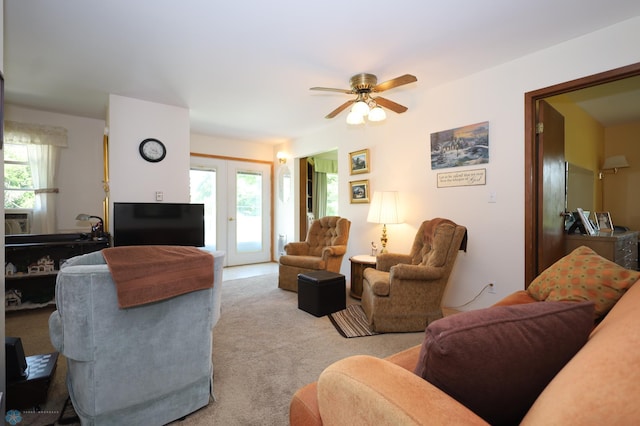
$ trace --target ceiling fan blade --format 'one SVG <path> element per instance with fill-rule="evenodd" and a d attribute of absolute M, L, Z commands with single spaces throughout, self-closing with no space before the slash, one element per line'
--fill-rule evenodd
<path fill-rule="evenodd" d="M 341 93 L 352 94 L 353 92 L 352 90 L 344 89 L 331 88 L 319 87 L 313 87 L 309 89 L 311 90 L 324 91 L 338 92 Z"/>
<path fill-rule="evenodd" d="M 408 108 L 404 106 L 392 101 L 382 97 L 376 97 L 374 99 L 376 103 L 397 113 L 401 113 L 406 112 Z"/>
<path fill-rule="evenodd" d="M 326 119 L 330 119 L 335 117 L 336 116 L 341 112 L 347 108 L 353 103 L 355 102 L 355 99 L 348 101 L 344 103 L 327 115 L 325 117 Z"/>
<path fill-rule="evenodd" d="M 414 75 L 406 74 L 401 76 L 384 82 L 377 85 L 372 88 L 371 92 L 380 92 L 417 81 L 417 79 Z"/>

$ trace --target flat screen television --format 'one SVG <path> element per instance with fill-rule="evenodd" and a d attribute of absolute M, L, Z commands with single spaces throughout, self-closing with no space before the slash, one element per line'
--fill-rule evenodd
<path fill-rule="evenodd" d="M 148 245 L 174 245 L 204 247 L 204 204 L 174 203 L 141 203 L 115 202 L 113 213 L 113 240 L 114 246 Z"/>

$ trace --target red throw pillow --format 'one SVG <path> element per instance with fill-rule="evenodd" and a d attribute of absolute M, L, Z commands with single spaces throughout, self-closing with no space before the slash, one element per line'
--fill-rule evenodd
<path fill-rule="evenodd" d="M 590 302 L 573 303 L 567 302 L 536 302 L 514 306 L 500 306 L 457 314 L 433 322 L 427 327 L 415 373 L 439 388 L 474 412 L 492 425 L 507 424 L 518 424 L 541 392 L 551 380 L 586 342 L 593 327 L 594 304 Z"/>

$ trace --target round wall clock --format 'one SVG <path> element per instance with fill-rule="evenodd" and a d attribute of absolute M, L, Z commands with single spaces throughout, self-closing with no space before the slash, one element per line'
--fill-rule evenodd
<path fill-rule="evenodd" d="M 140 143 L 139 148 L 139 152 L 143 159 L 150 162 L 160 162 L 165 158 L 166 154 L 166 148 L 164 144 L 160 141 L 156 139 L 152 138 L 147 138 Z"/>

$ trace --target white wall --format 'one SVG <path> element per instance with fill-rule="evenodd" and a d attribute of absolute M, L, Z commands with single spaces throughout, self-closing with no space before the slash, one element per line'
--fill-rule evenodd
<path fill-rule="evenodd" d="M 213 136 L 198 134 L 191 134 L 190 143 L 190 149 L 191 153 L 213 155 L 225 157 L 264 161 L 273 161 L 274 153 L 271 145 Z"/>
<path fill-rule="evenodd" d="M 102 181 L 103 177 L 103 138 L 105 121 L 94 119 L 30 109 L 9 105 L 5 105 L 5 119 L 21 122 L 65 127 L 68 132 L 68 147 L 61 149 L 59 162 L 58 187 L 60 191 L 57 198 L 56 213 L 57 232 L 86 232 L 90 231 L 86 223 L 78 222 L 74 218 L 80 213 L 101 216 L 103 212 L 102 203 L 104 196 Z"/>
<path fill-rule="evenodd" d="M 348 251 L 341 272 L 349 277 L 348 257 L 369 252 L 370 242 L 379 240 L 381 226 L 366 222 L 368 204 L 349 204 L 348 189 L 350 180 L 369 179 L 371 190 L 400 190 L 405 208 L 405 224 L 388 226 L 389 251 L 408 252 L 417 228 L 423 220 L 435 217 L 447 217 L 468 228 L 469 237 L 468 252 L 460 254 L 444 300 L 444 306 L 458 306 L 472 300 L 488 282 L 496 283 L 496 294 L 484 294 L 463 309 L 473 309 L 490 305 L 507 295 L 524 287 L 524 94 L 530 91 L 626 65 L 640 61 L 640 51 L 632 47 L 635 41 L 640 41 L 640 17 L 622 23 L 433 89 L 421 89 L 419 74 L 408 105 L 409 111 L 401 115 L 390 113 L 382 126 L 368 124 L 356 129 L 346 127 L 344 115 L 340 115 L 330 126 L 310 136 L 276 147 L 298 158 L 329 149 L 323 141 L 340 141 L 338 148 L 340 187 L 340 214 L 352 220 Z M 489 120 L 490 162 L 480 166 L 435 170 L 430 169 L 429 137 L 430 133 Z M 486 167 L 487 182 L 485 186 L 436 188 L 436 173 Z M 347 153 L 369 147 L 371 154 L 371 173 L 364 175 L 348 176 Z M 296 233 L 297 224 L 287 224 L 276 233 Z M 489 192 L 496 192 L 497 203 L 489 203 Z"/>
<path fill-rule="evenodd" d="M 108 120 L 109 134 L 110 189 L 112 202 L 156 202 L 156 192 L 163 192 L 164 202 L 189 202 L 189 132 L 190 126 L 188 109 L 114 95 L 110 95 Z M 144 160 L 139 153 L 139 143 L 148 138 L 156 138 L 166 146 L 167 152 L 166 157 L 161 162 L 151 163 Z"/>

